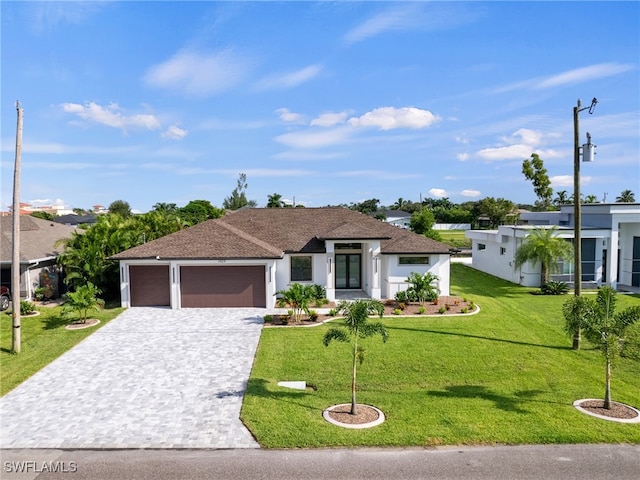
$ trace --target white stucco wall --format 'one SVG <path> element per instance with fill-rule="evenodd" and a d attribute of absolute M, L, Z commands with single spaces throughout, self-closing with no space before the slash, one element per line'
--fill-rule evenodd
<path fill-rule="evenodd" d="M 398 256 L 413 256 L 408 254 L 406 255 L 381 255 L 382 275 L 381 294 L 382 298 L 394 298 L 398 291 L 406 290 L 409 286 L 406 282 L 407 277 L 413 272 L 422 274 L 430 272 L 439 277 L 438 286 L 440 290 L 440 295 L 447 296 L 450 294 L 450 259 L 449 255 L 442 255 L 430 254 L 430 265 L 399 265 Z"/>

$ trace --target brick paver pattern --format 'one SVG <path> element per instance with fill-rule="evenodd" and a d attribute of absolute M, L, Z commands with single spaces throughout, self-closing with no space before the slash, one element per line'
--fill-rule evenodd
<path fill-rule="evenodd" d="M 264 309 L 189 309 L 179 310 L 139 307 L 129 309 L 0 399 L 1 430 L 0 448 L 256 448 L 260 447 L 239 419 L 242 400 L 252 366 L 263 323 Z"/>

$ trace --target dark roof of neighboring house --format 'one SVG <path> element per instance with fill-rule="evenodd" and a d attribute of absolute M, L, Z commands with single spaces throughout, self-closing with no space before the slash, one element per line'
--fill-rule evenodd
<path fill-rule="evenodd" d="M 163 258 L 200 259 L 280 258 L 286 253 L 325 253 L 325 240 L 342 240 L 349 241 L 379 239 L 382 254 L 401 253 L 449 253 L 449 246 L 436 241 L 393 226 L 364 214 L 344 208 L 326 207 L 322 208 L 248 208 L 226 213 L 224 217 L 204 222 L 189 228 L 122 252 L 112 257 L 117 260 L 151 258 L 159 257 Z"/>
<path fill-rule="evenodd" d="M 23 262 L 57 257 L 64 247 L 55 247 L 56 242 L 62 239 L 70 238 L 76 229 L 68 226 L 26 215 L 20 215 L 20 261 Z M 1 244 L 0 249 L 0 261 L 4 263 L 12 261 L 12 239 L 13 229 L 12 224 L 13 216 L 0 217 Z"/>
<path fill-rule="evenodd" d="M 63 215 L 54 217 L 54 222 L 69 225 L 93 224 L 97 222 L 97 218 L 95 214 L 79 215 L 72 214 Z"/>
<path fill-rule="evenodd" d="M 411 213 L 401 210 L 388 209 L 386 210 L 380 210 L 370 215 L 373 216 L 380 214 L 384 215 L 387 218 L 409 218 L 413 215 Z"/>

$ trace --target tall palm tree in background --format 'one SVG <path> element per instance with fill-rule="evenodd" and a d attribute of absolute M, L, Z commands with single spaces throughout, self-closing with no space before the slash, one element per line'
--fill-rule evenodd
<path fill-rule="evenodd" d="M 584 200 L 583 203 L 591 204 L 595 203 L 599 203 L 598 199 L 596 195 L 590 194 L 592 195 L 587 195 Z"/>
<path fill-rule="evenodd" d="M 630 189 L 629 191 L 628 189 L 621 192 L 620 196 L 616 197 L 616 203 L 633 203 L 635 202 L 635 198 L 634 194 Z"/>
<path fill-rule="evenodd" d="M 395 210 L 404 210 L 408 203 L 409 202 L 401 197 L 392 205 L 391 205 L 390 209 Z"/>
<path fill-rule="evenodd" d="M 573 255 L 573 249 L 572 244 L 557 236 L 557 227 L 554 226 L 550 228 L 537 228 L 533 229 L 516 252 L 515 261 L 515 267 L 519 268 L 527 262 L 532 262 L 535 266 L 539 261 L 541 265 L 541 285 L 548 283 L 551 273 L 557 269 L 558 265 L 558 260 L 562 259 L 567 261 L 572 259 Z"/>
<path fill-rule="evenodd" d="M 566 190 L 561 190 L 563 191 L 557 191 L 556 193 L 556 197 L 553 201 L 554 205 L 556 205 L 556 206 L 569 204 L 572 202 L 571 201 Z"/>
<path fill-rule="evenodd" d="M 278 194 L 279 193 L 275 193 L 271 195 L 268 195 L 268 201 L 266 207 L 269 208 L 281 208 L 285 205 L 284 204 L 282 200 L 282 195 Z"/>

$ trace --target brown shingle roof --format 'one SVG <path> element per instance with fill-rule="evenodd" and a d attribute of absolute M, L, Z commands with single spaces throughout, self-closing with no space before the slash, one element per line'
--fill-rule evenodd
<path fill-rule="evenodd" d="M 56 257 L 62 252 L 63 248 L 54 246 L 58 240 L 70 238 L 76 230 L 75 228 L 49 221 L 26 215 L 20 215 L 20 261 L 36 260 Z M 12 227 L 13 215 L 0 217 L 0 230 L 1 234 L 0 253 L 0 261 L 5 262 L 11 262 L 12 258 Z"/>
<path fill-rule="evenodd" d="M 281 258 L 284 253 L 298 252 L 307 253 L 325 253 L 324 239 L 352 241 L 374 239 L 381 239 L 381 253 L 448 253 L 449 246 L 399 228 L 349 209 L 328 207 L 324 208 L 261 208 L 248 208 L 227 213 L 224 217 L 206 222 L 115 255 L 113 259 L 156 258 L 205 258 L 209 259 L 268 258 Z"/>

